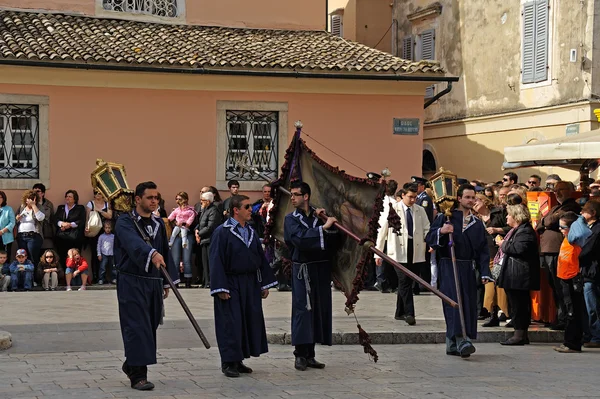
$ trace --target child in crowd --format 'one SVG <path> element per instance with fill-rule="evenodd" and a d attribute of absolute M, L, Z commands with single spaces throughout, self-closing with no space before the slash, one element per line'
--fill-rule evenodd
<path fill-rule="evenodd" d="M 578 215 L 574 212 L 570 211 L 561 216 L 559 220 L 559 228 L 564 237 L 560 250 L 557 263 L 557 275 L 560 280 L 565 303 L 567 310 L 567 321 L 564 334 L 563 344 L 558 347 L 554 348 L 557 352 L 566 353 L 576 353 L 581 352 L 583 334 L 584 330 L 584 317 L 587 317 L 583 293 L 583 285 L 579 273 L 579 262 L 578 258 L 581 251 L 581 246 L 577 244 L 577 237 L 570 233 L 574 224 L 578 219 Z"/>
<path fill-rule="evenodd" d="M 9 264 L 7 262 L 8 257 L 6 251 L 0 249 L 0 291 L 5 292 L 8 290 L 11 280 Z"/>
<path fill-rule="evenodd" d="M 41 276 L 42 285 L 45 291 L 55 291 L 58 285 L 58 282 L 64 273 L 59 261 L 58 253 L 51 249 L 47 249 L 42 255 L 38 264 L 38 272 Z"/>
<path fill-rule="evenodd" d="M 12 290 L 14 291 L 21 290 L 30 291 L 32 287 L 34 267 L 33 263 L 27 259 L 27 253 L 25 249 L 18 249 L 16 253 L 16 260 L 11 263 L 10 268 Z"/>
<path fill-rule="evenodd" d="M 78 249 L 73 248 L 68 251 L 68 257 L 66 261 L 66 279 L 67 287 L 66 291 L 72 291 L 71 286 L 71 282 L 74 277 L 80 275 L 81 277 L 82 284 L 78 291 L 82 291 L 86 290 L 87 278 L 87 271 L 89 267 L 87 262 L 81 255 Z"/>
<path fill-rule="evenodd" d="M 104 280 L 106 273 L 107 266 L 109 266 L 111 275 L 111 280 L 113 284 L 116 284 L 116 270 L 114 264 L 114 255 L 113 251 L 114 243 L 114 235 L 112 232 L 112 223 L 109 221 L 104 221 L 104 233 L 99 236 L 97 246 L 98 260 L 100 261 L 99 272 L 99 279 L 98 284 L 100 285 L 104 284 Z"/>
<path fill-rule="evenodd" d="M 188 241 L 188 237 L 189 229 L 193 224 L 197 215 L 193 207 L 187 205 L 188 198 L 186 193 L 180 192 L 175 199 L 178 207 L 174 209 L 168 217 L 168 220 L 172 222 L 175 221 L 176 223 L 173 229 L 169 243 L 169 247 L 172 247 L 176 237 L 181 235 L 182 241 L 182 248 L 187 248 L 189 244 Z"/>

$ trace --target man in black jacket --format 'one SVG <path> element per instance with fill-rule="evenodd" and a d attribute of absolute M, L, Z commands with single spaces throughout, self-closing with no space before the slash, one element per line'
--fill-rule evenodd
<path fill-rule="evenodd" d="M 210 288 L 209 252 L 211 237 L 213 232 L 222 223 L 222 217 L 214 203 L 214 195 L 210 192 L 206 192 L 201 195 L 201 212 L 198 224 L 195 230 L 196 241 L 200 246 L 200 251 L 202 263 L 203 279 L 203 287 Z"/>

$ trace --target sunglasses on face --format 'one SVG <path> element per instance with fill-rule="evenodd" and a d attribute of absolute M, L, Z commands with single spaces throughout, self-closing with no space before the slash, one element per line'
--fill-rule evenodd
<path fill-rule="evenodd" d="M 531 184 L 537 184 L 537 181 L 529 181 L 526 183 Z"/>
<path fill-rule="evenodd" d="M 237 209 L 243 209 L 248 210 L 251 206 L 251 204 L 248 204 L 244 205 Z"/>
<path fill-rule="evenodd" d="M 565 230 L 570 228 L 567 226 L 560 225 L 559 228 L 561 230 Z"/>
<path fill-rule="evenodd" d="M 46 255 L 45 258 L 48 259 L 54 258 L 54 256 L 52 255 Z"/>
<path fill-rule="evenodd" d="M 509 179 L 507 178 L 503 178 L 502 181 L 509 181 Z"/>

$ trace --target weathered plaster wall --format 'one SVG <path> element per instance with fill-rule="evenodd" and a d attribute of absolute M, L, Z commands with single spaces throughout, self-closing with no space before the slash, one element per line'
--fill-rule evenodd
<path fill-rule="evenodd" d="M 343 37 L 346 39 L 356 41 L 357 39 L 357 0 L 349 0 L 345 7 L 344 12 L 343 23 L 344 21 L 343 30 Z"/>
<path fill-rule="evenodd" d="M 392 38 L 391 38 L 392 8 L 389 0 L 357 0 L 356 41 L 379 50 L 391 53 Z"/>

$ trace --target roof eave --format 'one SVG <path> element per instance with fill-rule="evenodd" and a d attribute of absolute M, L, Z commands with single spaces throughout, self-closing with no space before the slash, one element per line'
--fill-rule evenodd
<path fill-rule="evenodd" d="M 401 73 L 387 72 L 382 73 L 366 72 L 336 71 L 328 72 L 324 71 L 320 72 L 291 70 L 263 70 L 208 68 L 202 67 L 186 67 L 166 65 L 165 66 L 120 64 L 96 63 L 78 63 L 58 61 L 5 59 L 0 59 L 0 65 L 23 66 L 57 68 L 114 71 L 163 73 L 181 73 L 213 75 L 240 76 L 270 77 L 328 79 L 368 80 L 383 81 L 441 82 L 457 82 L 460 78 L 443 74 L 436 75 L 420 73 Z"/>

